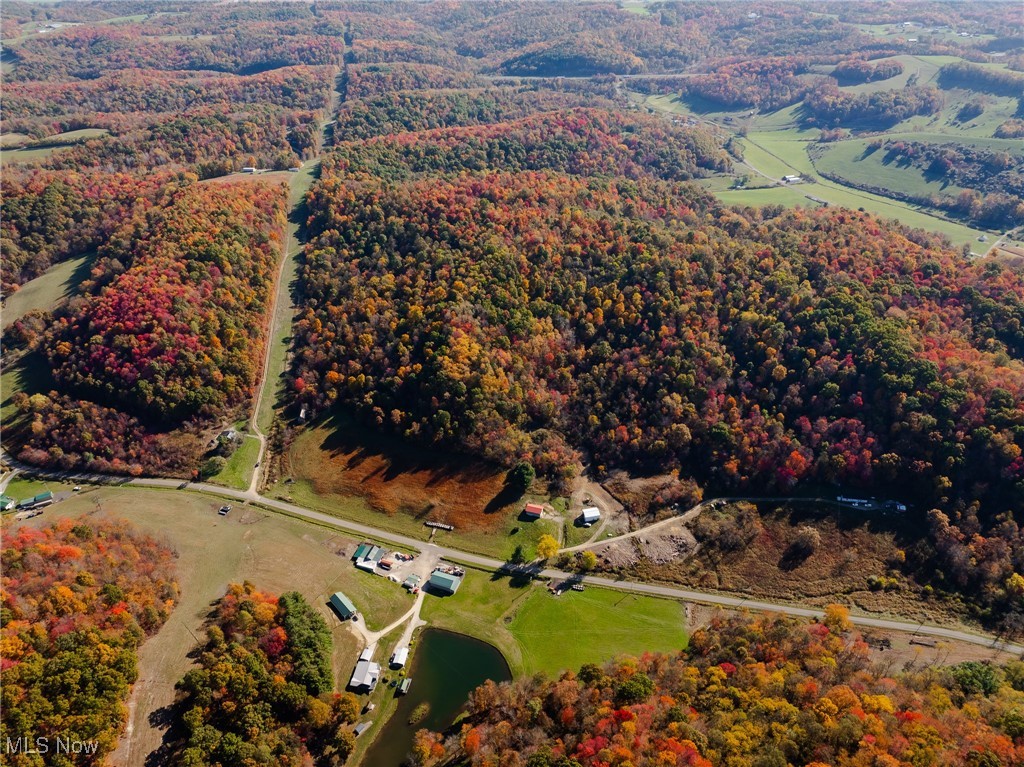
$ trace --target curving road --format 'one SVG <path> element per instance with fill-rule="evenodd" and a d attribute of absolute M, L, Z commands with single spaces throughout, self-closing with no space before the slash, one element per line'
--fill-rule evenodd
<path fill-rule="evenodd" d="M 403 547 L 448 560 L 500 571 L 528 573 L 554 579 L 570 580 L 596 586 L 729 608 L 738 608 L 810 618 L 823 618 L 824 610 L 791 604 L 765 601 L 670 586 L 590 575 L 584 576 L 534 564 L 530 566 L 516 566 L 500 560 L 426 542 L 422 540 L 336 517 L 262 495 L 252 490 L 241 491 L 208 484 L 169 479 L 118 477 L 80 472 L 59 472 L 42 470 L 16 461 L 0 449 L 0 457 L 12 468 L 41 477 L 64 481 L 121 486 L 149 487 L 199 492 L 250 503 L 341 530 Z M 851 614 L 850 622 L 860 627 L 899 631 L 923 636 L 960 641 L 1024 656 L 1024 646 L 985 634 L 915 622 Z"/>

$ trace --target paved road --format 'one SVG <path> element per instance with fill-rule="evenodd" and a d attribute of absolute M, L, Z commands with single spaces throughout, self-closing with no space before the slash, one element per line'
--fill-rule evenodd
<path fill-rule="evenodd" d="M 346 531 L 453 561 L 495 570 L 515 571 L 517 567 L 500 560 L 426 542 L 422 540 L 336 517 L 252 492 L 231 489 L 208 484 L 169 479 L 116 477 L 78 472 L 55 472 L 38 469 L 13 460 L 0 450 L 0 456 L 9 466 L 34 475 L 59 480 L 123 486 L 150 487 L 200 492 L 250 503 Z M 563 580 L 570 579 L 591 585 L 730 608 L 738 608 L 810 618 L 822 618 L 823 610 L 675 587 L 588 575 L 584 576 L 550 568 L 542 569 L 535 567 L 531 572 L 544 577 Z M 920 623 L 854 614 L 850 616 L 851 623 L 860 627 L 907 632 L 930 637 L 960 641 L 1013 653 L 1024 656 L 1024 646 L 983 634 Z"/>

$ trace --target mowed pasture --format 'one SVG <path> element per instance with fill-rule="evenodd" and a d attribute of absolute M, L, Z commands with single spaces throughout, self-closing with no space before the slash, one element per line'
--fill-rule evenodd
<path fill-rule="evenodd" d="M 955 197 L 965 189 L 911 165 L 902 164 L 889 158 L 884 148 L 873 149 L 869 146 L 875 139 L 864 139 L 841 141 L 828 146 L 814 160 L 814 166 L 821 172 L 840 177 L 855 186 L 867 186 L 882 187 L 900 194 L 921 197 L 932 195 Z M 951 136 L 938 134 L 895 134 L 890 139 L 975 147 L 983 150 L 1006 151 L 1019 156 L 1024 150 L 1019 142 L 1006 139 L 955 139 Z"/>
<path fill-rule="evenodd" d="M 584 663 L 601 663 L 622 654 L 638 655 L 648 651 L 674 652 L 686 647 L 687 637 L 684 606 L 676 601 L 589 587 L 583 592 L 568 591 L 556 597 L 541 584 L 469 569 L 458 594 L 448 597 L 427 596 L 421 614 L 431 625 L 467 634 L 492 643 L 503 652 L 515 677 L 541 672 L 554 676 L 566 669 L 576 670 Z"/>
<path fill-rule="evenodd" d="M 331 530 L 236 503 L 226 518 L 216 512 L 225 501 L 211 496 L 176 491 L 136 488 L 90 487 L 48 508 L 43 515 L 20 524 L 5 516 L 5 530 L 16 524 L 43 526 L 59 519 L 121 518 L 129 521 L 141 530 L 167 541 L 177 553 L 177 577 L 181 590 L 180 600 L 166 624 L 140 648 L 138 679 L 130 703 L 131 717 L 129 729 L 110 762 L 115 765 L 140 765 L 162 741 L 161 712 L 175 700 L 174 685 L 192 665 L 188 654 L 204 636 L 204 622 L 215 600 L 222 596 L 229 583 L 251 580 L 258 588 L 279 594 L 293 589 L 302 593 L 326 618 L 334 636 L 334 667 L 338 689 L 343 689 L 361 645 L 355 634 L 332 613 L 325 602 L 334 591 L 342 590 L 358 605 L 369 628 L 381 628 L 404 614 L 412 604 L 412 597 L 389 580 L 355 570 L 348 556 L 357 541 Z M 44 483 L 33 483 L 17 489 L 30 490 Z"/>
<path fill-rule="evenodd" d="M 669 95 L 632 96 L 635 101 L 647 108 L 673 115 L 687 115 L 739 134 L 745 162 L 737 165 L 736 174 L 752 171 L 750 185 L 756 187 L 766 181 L 793 174 L 815 179 L 816 183 L 789 188 L 721 190 L 708 183 L 704 184 L 727 204 L 815 207 L 816 199 L 838 206 L 869 211 L 885 219 L 895 219 L 904 225 L 945 234 L 957 248 L 968 244 L 974 252 L 985 253 L 989 247 L 978 239 L 989 232 L 949 219 L 937 211 L 864 190 L 865 186 L 879 187 L 901 196 L 926 196 L 935 193 L 958 194 L 960 187 L 942 189 L 941 184 L 910 168 L 878 167 L 874 161 L 858 167 L 856 158 L 864 152 L 861 144 L 875 138 L 899 138 L 951 142 L 980 148 L 1014 150 L 1021 143 L 992 137 L 996 128 L 1017 111 L 1017 100 L 957 88 L 941 90 L 946 104 L 938 114 L 911 117 L 867 139 L 853 138 L 827 145 L 819 144 L 820 130 L 802 125 L 802 104 L 797 104 L 769 113 L 751 115 L 749 109 L 727 109 L 706 100 Z M 961 60 L 957 56 L 902 55 L 890 57 L 903 63 L 904 73 L 888 79 L 840 88 L 853 94 L 905 88 L 911 84 L 938 87 L 939 71 L 944 65 Z M 960 120 L 961 108 L 972 101 L 980 101 L 984 107 L 982 114 L 968 120 Z M 819 66 L 812 69 L 818 76 L 830 73 L 832 66 Z M 989 64 L 992 69 L 1005 69 L 1004 64 Z M 835 180 L 823 179 L 821 172 L 834 176 Z"/>
<path fill-rule="evenodd" d="M 53 153 L 90 139 L 98 138 L 108 135 L 109 131 L 105 129 L 84 128 L 57 134 L 39 140 L 26 143 L 21 143 L 8 139 L 0 143 L 0 164 L 6 165 L 10 164 L 33 163 L 47 158 Z"/>

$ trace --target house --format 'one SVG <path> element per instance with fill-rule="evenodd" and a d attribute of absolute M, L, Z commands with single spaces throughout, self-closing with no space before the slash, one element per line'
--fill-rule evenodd
<path fill-rule="evenodd" d="M 329 600 L 331 605 L 344 621 L 356 615 L 358 611 L 354 604 L 344 593 L 339 591 L 334 593 Z"/>
<path fill-rule="evenodd" d="M 600 520 L 601 515 L 600 510 L 596 507 L 590 507 L 582 509 L 582 519 L 584 524 L 593 524 Z"/>
<path fill-rule="evenodd" d="M 523 513 L 523 516 L 530 519 L 538 519 L 542 516 L 543 510 L 543 506 L 535 503 L 526 503 Z"/>
<path fill-rule="evenodd" d="M 0 495 L 0 511 L 7 511 L 13 509 L 17 504 L 16 499 L 6 495 Z"/>
<path fill-rule="evenodd" d="M 255 173 L 257 172 L 257 168 L 252 166 L 247 166 L 243 167 L 241 172 L 244 173 Z"/>
<path fill-rule="evenodd" d="M 381 672 L 380 664 L 367 660 L 360 660 L 357 663 L 349 683 L 349 688 L 356 690 L 364 690 L 371 693 L 375 688 L 379 680 Z"/>
<path fill-rule="evenodd" d="M 459 576 L 439 570 L 435 570 L 431 575 L 428 581 L 428 585 L 433 590 L 441 593 L 454 595 L 461 584 L 462 580 Z"/>
<path fill-rule="evenodd" d="M 358 660 L 363 661 L 371 661 L 375 653 L 376 647 L 375 643 L 367 646 L 361 651 Z"/>
<path fill-rule="evenodd" d="M 404 667 L 408 659 L 409 651 L 408 647 L 398 647 L 392 655 L 390 662 L 392 668 L 399 669 Z"/>

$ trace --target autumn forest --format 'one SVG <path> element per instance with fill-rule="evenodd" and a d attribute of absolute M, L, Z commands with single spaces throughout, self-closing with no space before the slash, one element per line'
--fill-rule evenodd
<path fill-rule="evenodd" d="M 237 489 L 254 502 L 306 430 L 349 424 L 345 439 L 380 440 L 526 479 L 519 490 L 569 502 L 582 483 L 668 475 L 688 492 L 652 501 L 652 517 L 705 497 L 859 496 L 899 500 L 913 537 L 893 567 L 975 626 L 1007 638 L 1024 637 L 1024 252 L 1012 244 L 1024 225 L 1024 20 L 1014 3 L 778 2 L 408 2 L 220 3 L 141 0 L 42 3 L 11 0 L 2 7 L 2 143 L 3 453 L 24 470 L 216 482 L 237 428 L 261 444 Z M 931 671 L 879 669 L 842 607 L 820 622 L 718 616 L 676 654 L 650 653 L 475 691 L 459 725 L 417 735 L 416 763 L 504 767 L 1007 766 L 1024 764 L 1024 668 L 965 663 Z M 166 622 L 178 599 L 174 548 L 121 522 L 4 528 L 2 617 L 4 733 L 71 727 L 103 744 L 96 765 L 117 746 L 140 645 Z M 197 664 L 176 686 L 181 725 L 165 756 L 176 765 L 341 764 L 356 751 L 357 699 L 335 691 L 329 626 L 302 594 L 225 581 L 192 651 Z"/>

